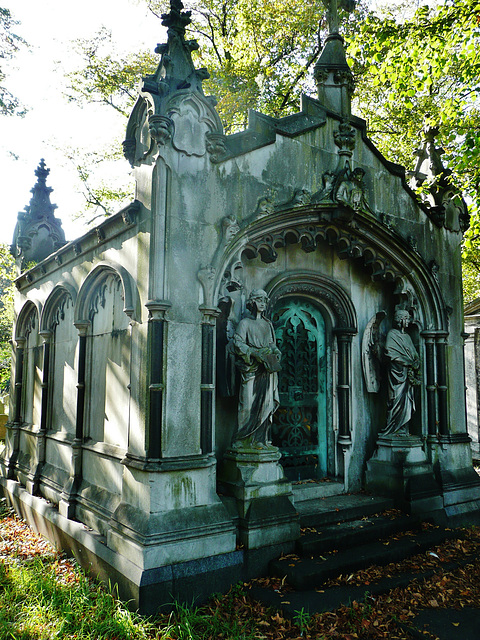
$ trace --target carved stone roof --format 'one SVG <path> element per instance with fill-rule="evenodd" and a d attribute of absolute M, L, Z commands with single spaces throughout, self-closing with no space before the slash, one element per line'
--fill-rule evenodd
<path fill-rule="evenodd" d="M 29 204 L 25 208 L 23 212 L 19 212 L 12 245 L 10 250 L 16 258 L 21 258 L 22 268 L 30 262 L 39 262 L 57 250 L 65 244 L 65 237 L 61 220 L 53 216 L 57 205 L 51 203 L 50 198 L 53 189 L 46 186 L 46 180 L 50 172 L 42 158 L 35 172 L 38 181 L 31 190 L 32 196 Z"/>

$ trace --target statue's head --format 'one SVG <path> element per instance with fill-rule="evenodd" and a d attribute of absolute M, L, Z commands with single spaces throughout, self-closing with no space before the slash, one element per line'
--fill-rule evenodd
<path fill-rule="evenodd" d="M 358 167 L 353 170 L 352 174 L 352 178 L 354 182 L 356 182 L 360 184 L 362 182 L 365 175 L 365 172 L 363 168 Z"/>
<path fill-rule="evenodd" d="M 400 309 L 395 312 L 394 317 L 394 324 L 397 325 L 402 328 L 407 327 L 410 322 L 411 318 L 409 312 L 405 310 Z"/>
<path fill-rule="evenodd" d="M 246 305 L 248 310 L 253 313 L 257 310 L 264 312 L 269 301 L 268 295 L 264 290 L 260 289 L 252 290 L 247 301 Z"/>

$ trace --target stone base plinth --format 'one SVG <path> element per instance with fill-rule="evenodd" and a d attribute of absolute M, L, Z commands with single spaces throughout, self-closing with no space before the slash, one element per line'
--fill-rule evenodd
<path fill-rule="evenodd" d="M 238 539 L 248 550 L 295 540 L 300 534 L 299 516 L 293 505 L 293 496 L 291 483 L 285 478 L 283 469 L 279 463 L 281 455 L 276 447 L 271 446 L 260 449 L 250 448 L 231 449 L 226 453 L 219 474 L 219 490 L 235 499 L 239 520 Z"/>
<path fill-rule="evenodd" d="M 410 513 L 419 513 L 438 518 L 443 517 L 443 500 L 440 488 L 435 478 L 432 465 L 428 461 L 423 448 L 422 442 L 419 438 L 412 436 L 395 435 L 397 436 L 380 436 L 377 442 L 377 451 L 367 464 L 366 481 L 366 489 L 376 494 L 393 498 L 396 507 Z"/>

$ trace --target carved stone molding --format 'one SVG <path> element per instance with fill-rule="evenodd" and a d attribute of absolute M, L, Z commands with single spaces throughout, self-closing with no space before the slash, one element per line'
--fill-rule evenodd
<path fill-rule="evenodd" d="M 149 132 L 150 135 L 157 145 L 162 146 L 172 139 L 174 131 L 174 124 L 171 118 L 161 115 L 151 115 L 148 120 Z"/>
<path fill-rule="evenodd" d="M 228 152 L 225 141 L 227 137 L 223 134 L 219 133 L 206 132 L 206 149 L 210 156 L 211 163 L 217 163 L 223 160 L 227 156 Z"/>
<path fill-rule="evenodd" d="M 331 311 L 335 319 L 335 329 L 353 334 L 357 333 L 357 320 L 354 306 L 347 293 L 333 279 L 318 273 L 303 271 L 292 271 L 277 277 L 266 288 L 270 301 L 269 306 L 273 308 L 280 298 L 292 295 L 303 295 L 317 301 L 322 301 Z"/>

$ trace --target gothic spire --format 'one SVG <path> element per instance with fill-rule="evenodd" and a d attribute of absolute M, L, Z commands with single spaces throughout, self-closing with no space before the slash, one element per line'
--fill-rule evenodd
<path fill-rule="evenodd" d="M 319 101 L 326 107 L 348 118 L 351 112 L 351 98 L 354 88 L 353 75 L 346 60 L 343 37 L 339 34 L 340 21 L 339 8 L 349 12 L 353 11 L 355 4 L 355 0 L 323 0 L 327 13 L 327 20 L 329 31 L 324 47 L 314 69 L 314 77 L 316 81 Z"/>
<path fill-rule="evenodd" d="M 14 256 L 21 259 L 23 267 L 30 262 L 39 262 L 65 244 L 65 237 L 61 221 L 53 215 L 57 205 L 51 203 L 50 198 L 53 189 L 45 184 L 50 171 L 46 166 L 44 159 L 41 159 L 35 173 L 37 181 L 31 190 L 32 196 L 29 203 L 22 212 L 19 212 L 11 250 Z"/>

